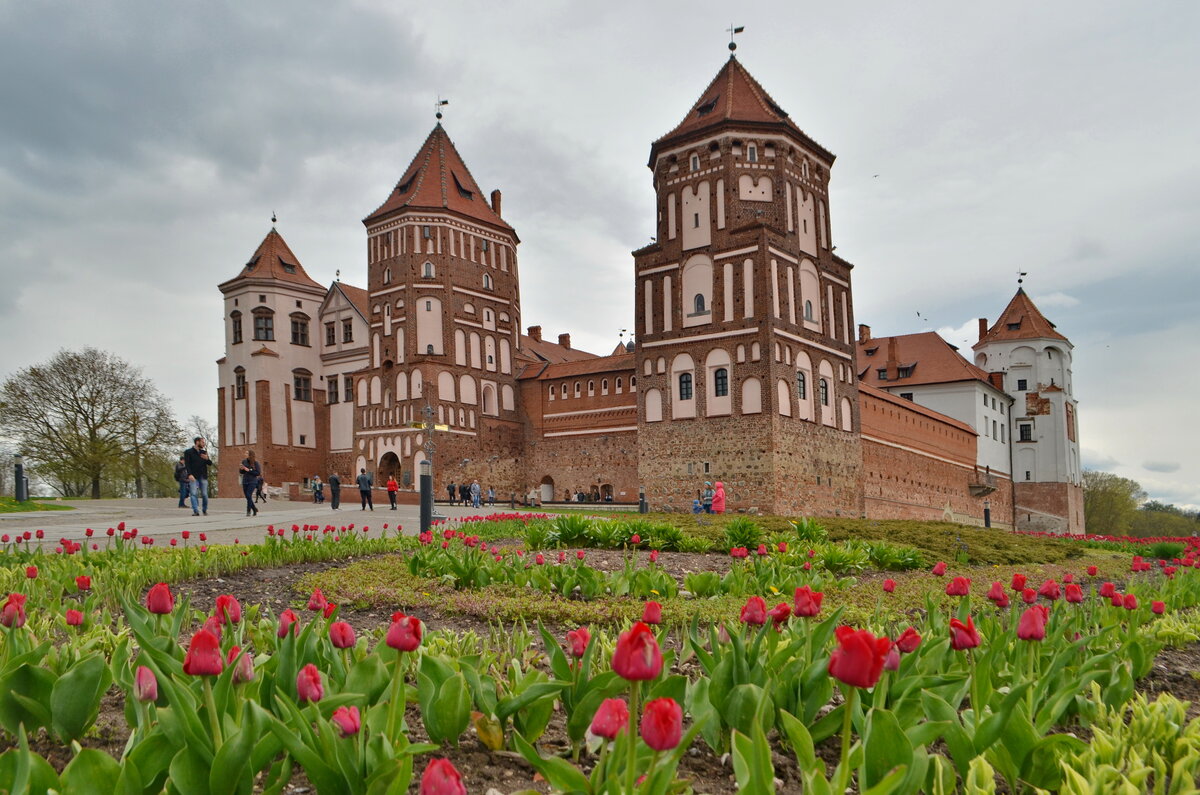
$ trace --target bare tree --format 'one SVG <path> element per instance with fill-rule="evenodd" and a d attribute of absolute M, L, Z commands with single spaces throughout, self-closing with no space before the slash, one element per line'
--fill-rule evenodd
<path fill-rule="evenodd" d="M 79 351 L 59 351 L 49 362 L 17 371 L 0 386 L 0 430 L 12 437 L 38 471 L 62 496 L 83 496 L 88 490 L 94 500 L 102 497 L 102 485 L 133 478 L 138 496 L 143 495 L 145 461 L 179 448 L 183 437 L 162 394 L 136 367 L 109 352 L 86 348 Z"/>

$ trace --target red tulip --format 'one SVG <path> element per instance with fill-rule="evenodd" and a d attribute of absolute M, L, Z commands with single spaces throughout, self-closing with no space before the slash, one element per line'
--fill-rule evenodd
<path fill-rule="evenodd" d="M 819 614 L 823 597 L 823 592 L 814 592 L 808 584 L 795 589 L 793 613 L 798 617 L 814 617 Z"/>
<path fill-rule="evenodd" d="M 1090 576 L 1096 576 L 1098 569 L 1096 565 L 1089 565 L 1087 568 L 1087 574 Z"/>
<path fill-rule="evenodd" d="M 632 681 L 643 681 L 655 679 L 661 671 L 663 662 L 661 651 L 651 629 L 645 623 L 637 622 L 632 628 L 619 636 L 612 660 L 612 669 L 622 678 Z"/>
<path fill-rule="evenodd" d="M 1127 593 L 1123 598 L 1123 605 L 1126 610 L 1136 610 L 1138 606 L 1138 601 L 1136 595 Z"/>
<path fill-rule="evenodd" d="M 538 553 L 535 557 L 535 563 L 540 566 L 545 564 L 545 560 L 543 553 Z"/>
<path fill-rule="evenodd" d="M 441 758 L 430 761 L 421 779 L 419 795 L 466 795 L 467 791 L 461 780 L 461 776 L 448 759 Z"/>
<path fill-rule="evenodd" d="M 66 623 L 70 626 L 81 626 L 83 622 L 83 613 L 74 609 L 67 609 L 65 613 Z"/>
<path fill-rule="evenodd" d="M 158 696 L 158 689 L 157 680 L 152 670 L 143 665 L 138 667 L 135 675 L 134 690 L 135 698 L 140 701 L 145 702 L 152 702 L 157 700 Z"/>
<path fill-rule="evenodd" d="M 769 610 L 768 614 L 778 628 L 791 617 L 791 606 L 784 602 L 781 602 Z"/>
<path fill-rule="evenodd" d="M 767 556 L 769 553 L 768 549 L 765 543 L 760 543 L 755 553 L 760 556 Z"/>
<path fill-rule="evenodd" d="M 386 636 L 386 645 L 402 652 L 412 652 L 421 645 L 423 630 L 421 621 L 413 616 L 402 615 L 399 619 L 393 619 Z"/>
<path fill-rule="evenodd" d="M 299 630 L 299 618 L 295 612 L 289 608 L 284 610 L 280 617 L 277 632 L 277 638 L 285 638 L 289 633 L 293 634 L 297 634 Z"/>
<path fill-rule="evenodd" d="M 981 639 L 974 626 L 972 617 L 969 615 L 965 625 L 958 618 L 952 618 L 950 622 L 951 643 L 952 649 L 960 651 L 980 646 Z"/>
<path fill-rule="evenodd" d="M 1165 602 L 1161 601 L 1152 601 L 1152 605 L 1151 608 L 1153 613 L 1157 615 L 1161 615 L 1165 613 Z"/>
<path fill-rule="evenodd" d="M 629 710 L 624 700 L 616 698 L 610 698 L 603 701 L 594 716 L 590 728 L 591 734 L 611 740 L 615 739 L 620 731 L 626 727 L 629 719 Z"/>
<path fill-rule="evenodd" d="M 323 611 L 328 603 L 321 590 L 319 588 L 314 590 L 307 604 L 307 609 L 311 611 Z"/>
<path fill-rule="evenodd" d="M 1060 596 L 1060 588 L 1058 584 L 1055 580 L 1051 579 L 1045 581 L 1042 586 L 1038 589 L 1038 595 L 1051 600 L 1057 600 Z"/>
<path fill-rule="evenodd" d="M 183 667 L 185 673 L 195 676 L 219 675 L 225 666 L 221 658 L 218 638 L 209 631 L 202 629 L 193 635 L 187 651 Z"/>
<path fill-rule="evenodd" d="M 84 575 L 80 575 L 75 578 L 75 582 L 78 590 L 85 591 L 91 589 L 91 580 L 90 576 Z"/>
<path fill-rule="evenodd" d="M 938 562 L 932 569 L 931 573 L 937 576 L 941 576 L 944 575 L 947 569 L 947 565 L 944 561 L 942 562 Z"/>
<path fill-rule="evenodd" d="M 1036 602 L 1037 598 L 1037 592 L 1031 588 L 1025 588 L 1022 592 L 1022 599 L 1027 604 L 1032 604 Z"/>
<path fill-rule="evenodd" d="M 343 621 L 332 622 L 329 628 L 329 636 L 334 647 L 341 649 L 352 648 L 356 643 L 355 633 L 351 625 Z"/>
<path fill-rule="evenodd" d="M 662 605 L 654 601 L 646 601 L 644 611 L 641 621 L 647 624 L 656 625 L 661 624 L 662 618 Z"/>
<path fill-rule="evenodd" d="M 190 531 L 188 530 L 182 530 L 180 534 L 181 536 L 184 540 L 188 540 L 190 537 Z"/>
<path fill-rule="evenodd" d="M 1114 592 L 1111 598 L 1111 606 L 1119 608 L 1123 606 L 1124 602 L 1124 598 L 1122 594 L 1118 592 Z"/>
<path fill-rule="evenodd" d="M 1084 598 L 1081 586 L 1075 583 L 1070 583 L 1065 588 L 1065 600 L 1069 603 L 1079 603 L 1083 602 Z"/>
<path fill-rule="evenodd" d="M 1025 610 L 1019 620 L 1017 632 L 1018 637 L 1023 640 L 1035 640 L 1040 641 L 1045 638 L 1046 625 L 1049 615 L 1049 609 L 1043 605 L 1033 605 Z"/>
<path fill-rule="evenodd" d="M 962 576 L 956 576 L 946 585 L 945 594 L 952 596 L 968 596 L 970 591 L 970 579 Z"/>
<path fill-rule="evenodd" d="M 91 538 L 94 534 L 94 530 L 91 528 L 86 528 L 85 533 L 86 537 Z"/>
<path fill-rule="evenodd" d="M 1020 573 L 1014 573 L 1011 582 L 1011 589 L 1015 591 L 1022 591 L 1025 589 L 1027 581 L 1027 575 Z"/>
<path fill-rule="evenodd" d="M 986 596 L 986 598 L 994 602 L 999 602 L 1002 598 L 1006 597 L 1006 592 L 1001 581 L 994 581 Z"/>
<path fill-rule="evenodd" d="M 296 684 L 298 699 L 301 703 L 314 702 L 320 701 L 324 694 L 321 674 L 314 664 L 309 663 L 302 667 L 297 675 Z"/>
<path fill-rule="evenodd" d="M 26 570 L 26 577 L 29 579 L 36 579 L 38 576 L 38 570 L 37 566 L 27 566 L 25 572 Z"/>
<path fill-rule="evenodd" d="M 889 578 L 885 579 L 882 585 L 882 590 L 887 593 L 891 593 L 895 591 L 896 583 L 894 579 Z"/>
<path fill-rule="evenodd" d="M 682 709 L 674 699 L 668 697 L 655 699 L 646 704 L 640 726 L 641 736 L 648 746 L 656 751 L 670 750 L 678 746 L 682 736 Z"/>
<path fill-rule="evenodd" d="M 45 533 L 43 529 L 39 529 L 35 531 L 35 535 L 37 539 L 44 539 Z"/>
<path fill-rule="evenodd" d="M 234 684 L 238 684 L 252 681 L 254 677 L 254 672 L 253 661 L 249 654 L 242 654 L 242 649 L 238 646 L 234 645 L 230 649 L 226 660 L 228 664 L 235 666 L 232 677 Z"/>
<path fill-rule="evenodd" d="M 841 626 L 836 629 L 837 647 L 832 651 L 827 669 L 831 676 L 851 686 L 864 688 L 873 687 L 880 677 L 887 654 L 892 645 L 891 640 L 885 637 L 877 637 L 867 630 L 857 630 L 847 626 Z"/>
<path fill-rule="evenodd" d="M 896 645 L 892 643 L 885 657 L 883 669 L 889 671 L 897 671 L 900 663 L 900 653 Z"/>
<path fill-rule="evenodd" d="M 150 613 L 163 615 L 171 613 L 174 607 L 174 597 L 166 583 L 156 583 L 149 591 L 146 598 L 146 606 Z"/>
<path fill-rule="evenodd" d="M 585 559 L 585 554 L 584 550 L 577 550 L 576 554 L 577 560 L 581 561 Z"/>
<path fill-rule="evenodd" d="M 108 527 L 106 533 L 109 537 L 113 537 L 115 534 L 115 528 L 112 527 Z"/>
<path fill-rule="evenodd" d="M 332 617 L 336 611 L 338 607 L 335 603 L 329 602 L 326 606 L 323 611 L 323 617 L 328 618 Z"/>
<path fill-rule="evenodd" d="M 568 632 L 566 636 L 570 649 L 571 655 L 577 658 L 583 658 L 591 639 L 590 631 L 585 627 L 581 627 Z"/>
<path fill-rule="evenodd" d="M 234 596 L 226 594 L 218 596 L 216 601 L 214 614 L 222 624 L 235 624 L 240 623 L 242 616 L 242 609 L 239 602 Z"/>
<path fill-rule="evenodd" d="M 359 710 L 357 706 L 341 706 L 334 710 L 331 719 L 337 725 L 340 732 L 343 737 L 347 737 L 355 735 L 361 730 L 361 719 Z"/>
<path fill-rule="evenodd" d="M 116 529 L 119 531 L 124 531 L 125 529 L 125 523 L 126 522 L 123 521 L 119 522 Z"/>
<path fill-rule="evenodd" d="M 0 624 L 8 628 L 19 628 L 25 625 L 27 618 L 23 605 L 23 601 L 19 602 L 14 602 L 10 596 L 0 611 Z"/>
<path fill-rule="evenodd" d="M 765 601 L 760 596 L 751 596 L 741 610 L 740 618 L 741 622 L 751 625 L 760 626 L 765 625 L 767 618 Z"/>
<path fill-rule="evenodd" d="M 1098 593 L 1099 596 L 1107 598 L 1111 598 L 1116 592 L 1115 585 L 1111 582 L 1105 582 L 1100 587 Z"/>
<path fill-rule="evenodd" d="M 639 545 L 641 542 L 641 538 L 639 534 L 634 534 L 630 540 L 633 545 Z"/>
<path fill-rule="evenodd" d="M 778 543 L 777 548 L 778 552 L 782 553 L 786 553 L 788 550 L 788 545 L 786 541 L 782 541 Z"/>
<path fill-rule="evenodd" d="M 735 547 L 730 549 L 730 556 L 737 559 L 746 559 L 749 555 L 749 550 L 745 547 Z"/>
<path fill-rule="evenodd" d="M 922 640 L 921 635 L 916 631 L 914 627 L 910 626 L 896 638 L 895 644 L 901 653 L 911 653 L 918 648 Z"/>

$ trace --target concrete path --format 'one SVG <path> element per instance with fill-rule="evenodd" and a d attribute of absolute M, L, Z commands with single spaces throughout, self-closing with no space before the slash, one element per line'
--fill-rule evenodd
<path fill-rule="evenodd" d="M 153 536 L 157 543 L 164 543 L 185 529 L 192 531 L 192 544 L 200 532 L 206 533 L 209 543 L 232 543 L 236 537 L 243 543 L 258 543 L 266 537 L 266 527 L 271 524 L 290 528 L 291 524 L 344 525 L 369 526 L 373 536 L 387 523 L 391 535 L 399 524 L 406 535 L 416 535 L 419 524 L 419 507 L 414 505 L 401 505 L 394 511 L 377 503 L 374 511 L 361 511 L 356 492 L 354 503 L 343 502 L 340 511 L 331 510 L 328 502 L 321 504 L 275 500 L 260 504 L 258 517 L 246 517 L 244 498 L 211 498 L 207 516 L 193 516 L 190 508 L 177 508 L 177 498 L 156 499 L 64 500 L 62 504 L 73 505 L 77 510 L 18 513 L 0 513 L 0 534 L 45 530 L 45 543 L 52 544 L 65 537 L 83 543 L 87 527 L 95 530 L 94 540 L 106 538 L 106 530 L 124 520 L 127 528 L 137 528 L 140 536 Z M 438 504 L 436 512 L 451 518 L 509 511 L 507 504 L 478 509 Z"/>

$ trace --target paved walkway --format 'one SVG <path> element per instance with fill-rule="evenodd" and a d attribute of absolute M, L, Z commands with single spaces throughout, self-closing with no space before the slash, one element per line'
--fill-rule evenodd
<path fill-rule="evenodd" d="M 0 535 L 44 529 L 47 543 L 56 542 L 63 537 L 83 542 L 86 528 L 93 528 L 98 539 L 105 537 L 106 530 L 124 520 L 127 528 L 137 528 L 140 536 L 168 539 L 183 530 L 192 530 L 194 540 L 198 533 L 205 532 L 210 543 L 232 543 L 236 537 L 244 543 L 258 543 L 265 537 L 268 524 L 289 527 L 293 524 L 354 524 L 370 526 L 372 536 L 387 522 L 390 535 L 399 524 L 406 535 L 416 535 L 419 525 L 419 506 L 401 504 L 394 512 L 388 508 L 385 496 L 383 507 L 376 503 L 374 511 L 360 511 L 356 492 L 354 503 L 343 502 L 340 510 L 332 511 L 328 502 L 321 504 L 275 500 L 260 504 L 258 517 L 246 517 L 244 498 L 211 498 L 207 516 L 192 516 L 190 508 L 177 508 L 177 498 L 89 500 L 63 500 L 63 504 L 74 506 L 77 510 L 18 513 L 0 513 Z M 508 511 L 507 504 L 478 509 L 440 504 L 435 507 L 438 513 L 452 518 Z"/>

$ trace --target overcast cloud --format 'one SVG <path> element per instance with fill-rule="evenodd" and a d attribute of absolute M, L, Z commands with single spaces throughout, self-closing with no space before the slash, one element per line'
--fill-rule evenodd
<path fill-rule="evenodd" d="M 483 190 L 503 189 L 505 217 L 520 233 L 524 319 L 551 336 L 569 330 L 576 346 L 607 354 L 633 319 L 632 251 L 653 235 L 653 195 L 646 163 L 650 142 L 676 125 L 724 62 L 728 23 L 745 25 L 738 56 L 803 130 L 839 155 L 833 172 L 831 218 L 839 254 L 854 262 L 856 316 L 880 335 L 938 329 L 963 349 L 975 341 L 977 316 L 996 318 L 1026 270 L 1028 292 L 1075 345 L 1074 373 L 1085 459 L 1140 482 L 1155 499 L 1200 507 L 1199 436 L 1189 410 L 1200 387 L 1200 369 L 1180 364 L 1178 351 L 1200 336 L 1200 193 L 1198 4 L 1091 2 L 976 4 L 758 4 L 739 16 L 729 4 L 669 3 L 282 3 L 0 2 L 0 375 L 44 359 L 60 348 L 96 344 L 141 365 L 186 416 L 196 413 L 215 420 L 216 365 L 224 344 L 218 283 L 237 273 L 279 212 L 279 229 L 314 279 L 365 284 L 363 218 L 383 200 L 432 126 L 434 99 L 448 96 L 446 126 Z"/>

